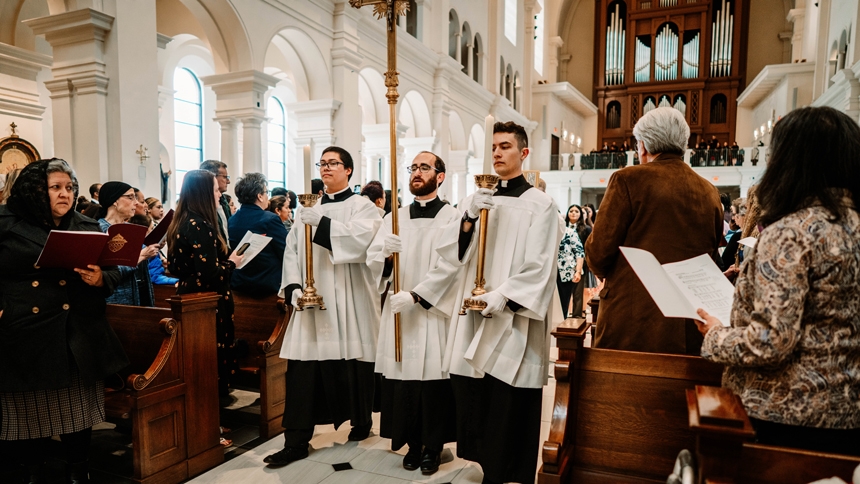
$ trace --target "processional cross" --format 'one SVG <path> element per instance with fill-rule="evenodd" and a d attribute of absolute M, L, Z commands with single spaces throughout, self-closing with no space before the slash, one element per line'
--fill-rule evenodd
<path fill-rule="evenodd" d="M 397 55 L 397 28 L 396 21 L 399 15 L 405 15 L 409 8 L 407 0 L 349 0 L 350 5 L 355 8 L 360 8 L 366 5 L 372 5 L 377 19 L 385 18 L 387 23 L 387 70 L 384 77 L 387 90 L 386 96 L 389 106 L 390 132 L 390 169 L 392 204 L 391 218 L 393 234 L 399 235 L 397 196 L 397 177 L 398 169 L 397 156 L 396 106 L 399 96 L 397 88 L 399 83 L 396 67 Z M 398 312 L 395 316 L 395 362 L 402 362 L 401 333 L 401 319 Z M 397 294 L 400 290 L 399 254 L 393 253 L 393 279 L 392 286 L 393 294 Z"/>

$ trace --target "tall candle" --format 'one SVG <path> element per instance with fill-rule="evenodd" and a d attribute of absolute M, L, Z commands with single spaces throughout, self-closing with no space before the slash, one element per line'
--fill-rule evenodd
<path fill-rule="evenodd" d="M 304 194 L 312 194 L 312 185 L 311 181 L 312 177 L 311 162 L 311 149 L 310 145 L 305 145 L 303 148 L 304 176 Z"/>
<path fill-rule="evenodd" d="M 493 174 L 493 151 L 492 147 L 493 143 L 493 130 L 495 122 L 493 115 L 488 115 L 485 119 L 485 134 L 484 153 L 483 174 Z"/>

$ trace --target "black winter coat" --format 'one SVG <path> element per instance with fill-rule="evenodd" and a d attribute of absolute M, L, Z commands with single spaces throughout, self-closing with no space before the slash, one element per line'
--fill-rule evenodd
<path fill-rule="evenodd" d="M 76 365 L 84 384 L 91 384 L 126 367 L 129 362 L 116 335 L 107 322 L 105 298 L 112 293 L 120 278 L 117 268 L 102 268 L 105 287 L 99 288 L 85 284 L 78 273 L 69 270 L 38 268 L 35 264 L 47 239 L 48 230 L 28 223 L 4 206 L 0 206 L 0 310 L 4 311 L 0 319 L 0 392 L 25 391 L 62 388 L 70 385 L 72 371 Z M 97 222 L 75 212 L 68 220 L 68 226 L 58 227 L 63 230 L 101 232 Z"/>

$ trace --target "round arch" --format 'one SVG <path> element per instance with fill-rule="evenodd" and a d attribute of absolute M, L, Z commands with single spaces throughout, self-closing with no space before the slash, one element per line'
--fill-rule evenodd
<path fill-rule="evenodd" d="M 384 84 L 384 78 L 378 71 L 370 67 L 366 67 L 359 72 L 360 81 L 359 84 L 359 103 L 365 112 L 364 119 L 376 121 L 368 124 L 377 124 L 389 122 L 387 103 L 385 96 L 387 90 Z"/>
<path fill-rule="evenodd" d="M 274 67 L 279 69 L 287 75 L 295 88 L 296 96 L 299 101 L 330 98 L 332 94 L 332 84 L 329 69 L 319 48 L 312 38 L 300 29 L 290 27 L 282 30 L 274 34 L 268 45 L 265 58 L 265 68 Z"/>
<path fill-rule="evenodd" d="M 400 111 L 397 119 L 402 123 L 410 127 L 410 129 L 407 133 L 407 137 L 428 137 L 432 135 L 432 126 L 430 114 L 427 104 L 422 95 L 414 90 L 408 91 L 399 105 Z"/>
<path fill-rule="evenodd" d="M 468 149 L 467 141 L 466 139 L 464 125 L 460 116 L 457 112 L 453 110 L 449 112 L 449 129 L 450 149 L 457 151 Z"/>

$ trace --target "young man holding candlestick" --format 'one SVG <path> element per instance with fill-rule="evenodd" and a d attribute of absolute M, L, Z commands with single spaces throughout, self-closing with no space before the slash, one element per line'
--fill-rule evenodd
<path fill-rule="evenodd" d="M 280 356 L 288 361 L 286 380 L 287 391 L 283 420 L 285 443 L 284 449 L 263 459 L 272 466 L 282 466 L 306 457 L 315 425 L 332 423 L 337 427 L 348 419 L 353 424 L 348 440 L 363 440 L 369 436 L 375 383 L 374 368 L 380 313 L 379 296 L 366 263 L 368 248 L 382 222 L 376 207 L 365 198 L 355 195 L 348 185 L 353 169 L 353 159 L 345 149 L 333 146 L 325 149 L 318 164 L 326 188 L 323 196 L 314 206 L 300 209 L 295 224 L 287 237 L 280 296 L 295 307 L 301 295 L 306 272 L 305 225 L 314 227 L 312 249 L 315 286 L 327 309 L 309 308 L 294 312 L 286 331 Z M 306 193 L 310 193 L 310 170 L 306 169 Z"/>
<path fill-rule="evenodd" d="M 482 466 L 485 483 L 534 482 L 539 445 L 542 387 L 547 382 L 551 302 L 555 287 L 557 252 L 563 229 L 556 205 L 551 197 L 528 184 L 523 175 L 523 163 L 529 152 L 527 135 L 521 126 L 509 122 L 494 124 L 491 149 L 485 152 L 485 168 L 490 161 L 500 180 L 494 192 L 484 187 L 461 203 L 467 209 L 438 251 L 450 263 L 460 265 L 468 282 L 475 278 L 478 255 L 479 211 L 489 209 L 484 272 L 486 295 L 471 296 L 472 284 L 467 284 L 460 299 L 470 298 L 485 302 L 487 308 L 455 317 L 445 356 L 457 404 L 457 452 L 460 457 L 477 462 Z"/>
<path fill-rule="evenodd" d="M 376 360 L 376 372 L 383 374 L 380 434 L 391 439 L 391 450 L 399 450 L 405 443 L 410 448 L 403 460 L 403 467 L 408 470 L 421 469 L 423 475 L 430 475 L 437 471 L 441 462 L 440 457 L 444 444 L 455 440 L 454 399 L 448 374 L 442 367 L 451 316 L 459 307 L 464 278 L 458 276 L 458 268 L 440 258 L 436 250 L 447 227 L 460 218 L 460 212 L 437 197 L 438 186 L 445 180 L 445 164 L 437 155 L 426 151 L 417 155 L 409 168 L 409 190 L 416 198 L 412 204 L 399 209 L 399 236 L 392 233 L 391 215 L 384 216 L 383 224 L 368 251 L 368 262 L 380 293 L 384 291 L 392 272 L 391 255 L 400 252 L 400 292 L 387 298 L 383 310 Z M 402 362 L 395 362 L 394 313 L 401 314 Z"/>

